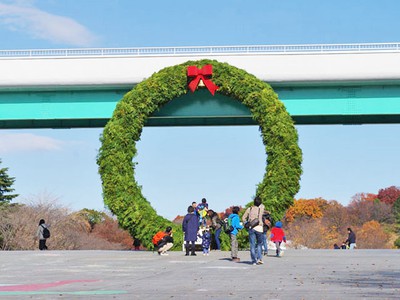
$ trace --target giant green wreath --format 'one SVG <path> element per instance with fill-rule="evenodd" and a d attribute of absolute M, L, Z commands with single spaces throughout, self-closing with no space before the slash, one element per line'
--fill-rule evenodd
<path fill-rule="evenodd" d="M 137 152 L 136 143 L 140 138 L 143 126 L 145 126 L 147 118 L 168 102 L 183 95 L 188 92 L 187 66 L 194 65 L 200 68 L 207 64 L 211 64 L 213 68 L 212 80 L 219 88 L 217 92 L 230 97 L 233 101 L 238 100 L 249 108 L 253 118 L 259 125 L 267 156 L 266 172 L 262 180 L 257 187 L 256 195 L 260 196 L 265 206 L 272 214 L 275 219 L 280 219 L 286 210 L 293 202 L 294 195 L 298 192 L 301 173 L 302 152 L 298 145 L 298 135 L 290 116 L 272 88 L 266 83 L 238 68 L 213 60 L 191 61 L 163 69 L 137 85 L 129 92 L 123 98 L 117 105 L 112 117 L 105 127 L 100 139 L 102 143 L 97 160 L 102 181 L 104 202 L 117 217 L 120 224 L 123 228 L 128 229 L 133 236 L 140 239 L 145 246 L 151 246 L 151 236 L 157 231 L 169 225 L 179 232 L 180 228 L 168 220 L 158 215 L 141 193 L 141 188 L 135 180 L 134 173 L 136 163 L 132 161 Z M 175 234 L 175 239 L 180 242 L 182 234 Z"/>

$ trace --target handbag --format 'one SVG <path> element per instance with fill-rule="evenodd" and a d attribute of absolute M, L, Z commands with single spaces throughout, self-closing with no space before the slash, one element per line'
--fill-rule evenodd
<path fill-rule="evenodd" d="M 250 227 L 253 228 L 257 226 L 258 224 L 259 226 L 259 219 L 257 218 L 252 220 L 248 223 L 250 223 Z"/>

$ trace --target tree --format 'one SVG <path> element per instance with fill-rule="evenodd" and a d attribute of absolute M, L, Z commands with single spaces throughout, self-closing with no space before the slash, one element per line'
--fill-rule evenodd
<path fill-rule="evenodd" d="M 393 207 L 393 212 L 395 219 L 398 224 L 400 224 L 400 197 L 394 202 Z"/>
<path fill-rule="evenodd" d="M 92 209 L 85 208 L 77 212 L 77 215 L 83 217 L 88 223 L 90 227 L 90 230 L 88 231 L 92 231 L 95 225 L 102 222 L 108 217 L 106 213 L 104 212 L 97 211 L 93 209 Z"/>
<path fill-rule="evenodd" d="M 341 204 L 334 200 L 332 200 L 328 202 L 329 204 L 325 211 L 323 216 L 322 219 L 323 219 L 322 224 L 323 224 L 328 227 L 331 231 L 335 231 L 339 233 L 347 232 L 346 231 L 346 229 L 350 223 L 347 209 Z"/>
<path fill-rule="evenodd" d="M 324 212 L 328 205 L 327 201 L 321 198 L 317 198 L 315 199 L 301 199 L 295 200 L 293 205 L 289 207 L 289 208 L 286 212 L 285 218 L 287 222 L 292 222 L 296 219 L 314 219 L 321 218 Z"/>
<path fill-rule="evenodd" d="M 377 198 L 373 199 L 373 197 L 360 197 L 361 194 L 357 194 L 351 198 L 353 199 L 348 206 L 348 211 L 350 218 L 350 222 L 355 225 L 360 226 L 363 224 L 372 220 L 375 220 L 382 223 L 393 223 L 393 218 L 392 209 L 391 205 L 381 201 Z M 363 194 L 366 195 L 374 195 L 372 194 Z"/>
<path fill-rule="evenodd" d="M 390 248 L 390 245 L 388 243 L 389 239 L 389 235 L 385 232 L 379 222 L 373 220 L 363 224 L 359 231 L 357 235 L 357 247 L 364 249 L 381 249 Z"/>
<path fill-rule="evenodd" d="M 393 204 L 400 196 L 400 188 L 395 186 L 391 186 L 389 187 L 384 189 L 380 189 L 377 196 L 379 200 L 390 205 L 394 205 Z"/>
<path fill-rule="evenodd" d="M 10 177 L 7 173 L 8 172 L 8 168 L 0 168 L 0 204 L 3 203 L 8 203 L 14 198 L 18 196 L 18 194 L 9 194 L 7 193 L 11 193 L 15 190 L 11 187 L 14 183 L 15 179 L 14 177 Z M 0 165 L 1 163 L 2 162 L 0 158 Z"/>

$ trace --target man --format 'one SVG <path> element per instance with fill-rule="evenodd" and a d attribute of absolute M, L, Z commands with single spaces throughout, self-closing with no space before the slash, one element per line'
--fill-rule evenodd
<path fill-rule="evenodd" d="M 243 229 L 243 227 L 240 223 L 240 219 L 238 214 L 240 209 L 237 205 L 232 208 L 232 214 L 229 215 L 230 223 L 233 229 L 230 233 L 231 245 L 231 253 L 232 261 L 235 262 L 240 262 L 240 258 L 238 256 L 238 244 L 237 235 L 239 231 L 239 230 Z"/>
<path fill-rule="evenodd" d="M 265 209 L 260 198 L 256 197 L 253 202 L 253 206 L 247 208 L 247 209 L 242 217 L 242 220 L 248 230 L 249 235 L 250 251 L 253 266 L 254 265 L 259 265 L 263 264 L 262 257 L 263 230 L 262 216 Z"/>
<path fill-rule="evenodd" d="M 356 236 L 354 232 L 353 232 L 351 228 L 347 228 L 348 234 L 348 240 L 347 238 L 346 242 L 349 246 L 349 249 L 352 250 L 356 248 Z"/>
<path fill-rule="evenodd" d="M 168 255 L 167 251 L 173 247 L 172 228 L 173 227 L 168 226 L 164 232 L 162 231 L 158 232 L 153 238 L 152 241 L 156 248 L 158 248 L 158 254 L 163 256 Z"/>

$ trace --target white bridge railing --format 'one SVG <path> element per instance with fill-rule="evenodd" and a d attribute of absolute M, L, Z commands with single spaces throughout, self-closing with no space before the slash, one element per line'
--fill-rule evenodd
<path fill-rule="evenodd" d="M 157 47 L 135 48 L 92 48 L 70 49 L 42 49 L 20 50 L 0 50 L 0 58 L 59 57 L 90 57 L 113 56 L 179 56 L 183 55 L 187 56 L 204 55 L 230 55 L 235 54 L 239 55 L 254 54 L 289 54 L 300 53 L 304 54 L 311 53 L 315 54 L 320 53 L 343 53 L 366 52 L 396 52 L 400 51 L 400 43 L 362 43 L 360 44 L 314 44 L 292 45 L 265 45 L 221 46 L 204 46 L 182 47 Z"/>

